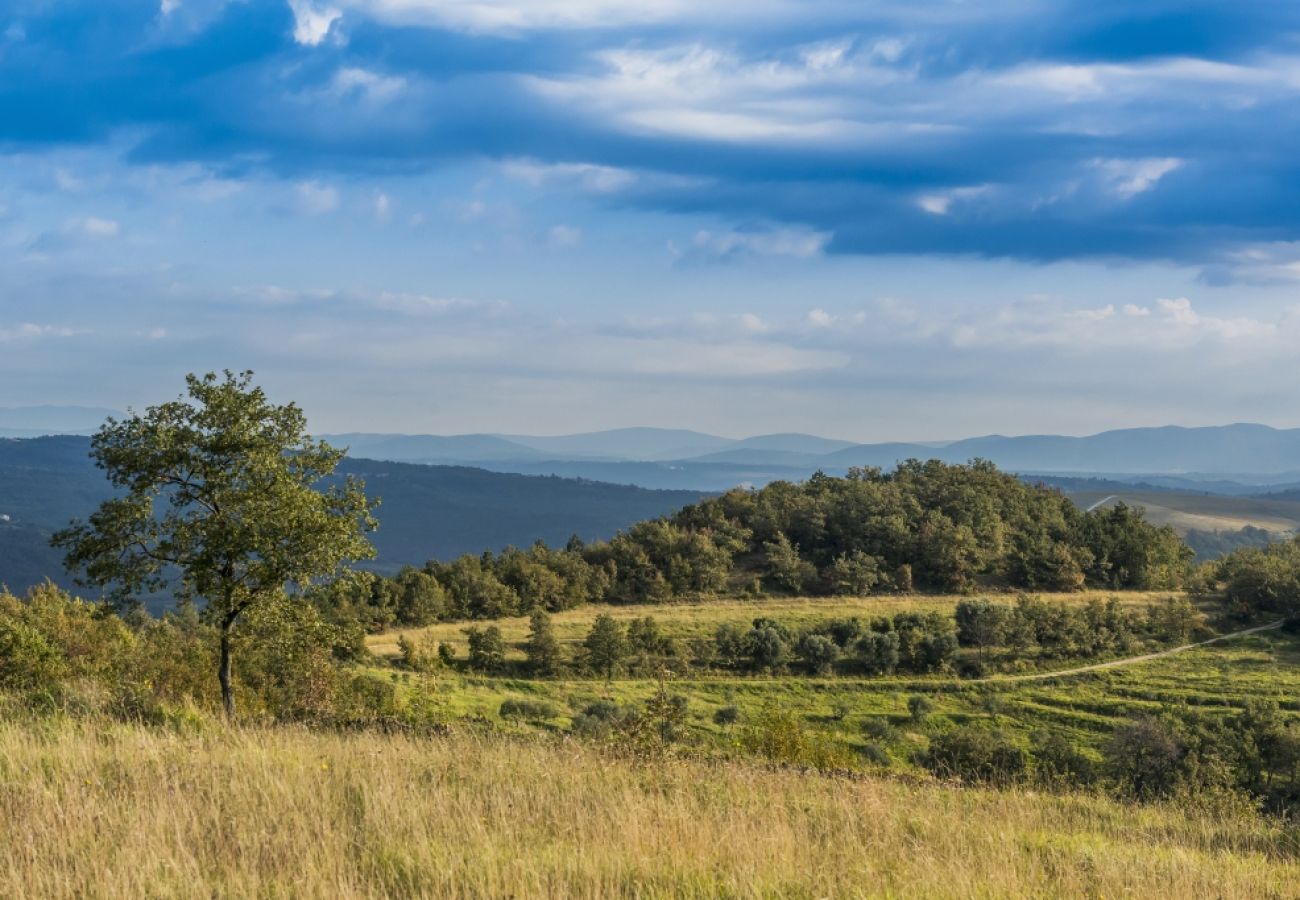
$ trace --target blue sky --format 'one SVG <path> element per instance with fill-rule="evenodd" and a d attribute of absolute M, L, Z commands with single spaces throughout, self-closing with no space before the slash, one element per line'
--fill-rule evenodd
<path fill-rule="evenodd" d="M 1087 432 L 1128 425 L 1241 421 L 1300 425 L 1300 161 L 1300 4 L 1277 2 L 877 2 L 621 0 L 161 0 L 11 0 L 0 7 L 0 404 L 144 405 L 176 394 L 185 371 L 252 367 L 275 396 L 299 400 L 319 430 L 558 432 L 646 424 L 743 434 L 800 429 L 850 439 L 937 439 L 992 432 Z"/>

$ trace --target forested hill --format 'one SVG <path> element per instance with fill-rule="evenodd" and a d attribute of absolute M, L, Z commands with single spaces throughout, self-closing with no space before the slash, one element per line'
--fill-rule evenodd
<path fill-rule="evenodd" d="M 1067 591 L 1088 587 L 1162 589 L 1182 586 L 1193 554 L 1172 529 L 1146 523 L 1141 511 L 1121 504 L 1085 513 L 1056 489 L 1028 484 L 983 462 L 965 465 L 910 461 L 889 472 L 862 468 L 842 478 L 818 474 L 802 483 L 775 482 L 757 490 L 738 489 L 688 506 L 671 516 L 640 522 L 607 541 L 554 548 L 539 544 L 498 554 L 476 554 L 403 571 L 394 580 L 364 580 L 334 587 L 322 604 L 342 619 L 376 630 L 396 621 L 414 626 L 441 619 L 492 618 L 544 608 L 556 611 L 589 602 L 655 602 L 726 595 L 861 595 L 914 590 L 951 591 L 985 588 Z"/>
<path fill-rule="evenodd" d="M 527 546 L 540 539 L 561 545 L 574 533 L 586 540 L 606 538 L 636 522 L 667 514 L 700 498 L 699 492 L 653 490 L 573 479 L 495 473 L 473 468 L 419 465 L 347 459 L 339 471 L 364 477 L 369 494 L 382 498 L 380 531 L 372 537 L 380 554 L 373 564 L 378 571 L 395 572 L 400 566 L 514 545 Z M 67 585 L 58 553 L 47 547 L 48 535 L 75 517 L 86 517 L 109 492 L 109 483 L 88 457 L 88 437 L 49 437 L 22 440 L 0 439 L 0 582 L 17 591 L 48 576 Z"/>

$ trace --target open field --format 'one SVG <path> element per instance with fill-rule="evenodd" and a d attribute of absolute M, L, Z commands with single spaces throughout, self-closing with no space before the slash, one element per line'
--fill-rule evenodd
<path fill-rule="evenodd" d="M 1191 530 L 1206 531 L 1236 531 L 1248 526 L 1275 532 L 1289 532 L 1300 529 L 1300 502 L 1292 500 L 1175 492 L 1133 490 L 1113 494 L 1103 491 L 1071 493 L 1070 497 L 1084 509 L 1105 499 L 1102 509 L 1120 502 L 1145 508 L 1149 521 L 1159 525 L 1169 525 L 1182 535 Z"/>
<path fill-rule="evenodd" d="M 948 676 L 831 677 L 724 675 L 667 677 L 666 690 L 686 698 L 686 741 L 704 756 L 736 756 L 738 730 L 774 709 L 795 714 L 807 728 L 828 734 L 870 770 L 868 746 L 886 754 L 890 770 L 916 772 L 912 757 L 928 745 L 927 731 L 964 723 L 997 726 L 1027 748 L 1035 730 L 1058 730 L 1094 759 L 1115 727 L 1135 716 L 1184 707 L 1229 714 L 1253 698 L 1277 702 L 1287 718 L 1300 717 L 1300 638 L 1272 629 L 1123 667 L 1025 682 L 995 678 L 969 682 Z M 464 675 L 446 671 L 426 676 L 380 668 L 374 673 L 399 680 L 406 690 L 429 692 L 447 721 L 469 718 L 487 721 L 517 733 L 566 731 L 588 705 L 604 699 L 639 708 L 660 690 L 658 681 L 648 678 L 617 678 L 608 683 L 596 678 L 529 679 Z M 507 700 L 532 700 L 548 705 L 552 714 L 526 723 L 500 719 L 500 705 Z M 910 718 L 907 699 L 914 695 L 924 695 L 934 707 L 924 726 Z M 739 725 L 717 725 L 713 716 L 724 706 L 738 709 Z M 1077 662 L 1057 661 L 1049 667 L 1072 670 Z M 660 619 L 668 631 L 671 618 Z"/>
<path fill-rule="evenodd" d="M 832 597 L 717 599 L 685 603 L 618 605 L 593 604 L 552 615 L 557 638 L 573 647 L 582 642 L 596 616 L 606 613 L 623 622 L 646 616 L 655 617 L 665 634 L 683 641 L 711 637 L 719 625 L 726 623 L 748 626 L 755 617 L 770 617 L 795 630 L 830 619 L 856 616 L 867 620 L 874 616 L 891 616 L 901 612 L 951 612 L 959 601 L 971 598 L 963 595 L 881 595 L 866 597 Z M 422 628 L 397 629 L 368 637 L 366 643 L 372 654 L 393 659 L 398 655 L 398 638 L 404 635 L 432 649 L 439 643 L 448 643 L 462 656 L 466 648 L 465 628 L 470 624 L 499 626 L 508 644 L 520 643 L 528 636 L 528 617 L 512 617 L 484 623 L 442 623 Z M 1169 591 L 1154 592 L 1132 591 L 1121 592 L 1087 591 L 1057 594 L 1036 594 L 1044 599 L 1075 604 L 1117 596 L 1127 605 L 1141 606 L 1171 595 Z M 523 659 L 523 652 L 513 647 L 507 658 Z"/>
<path fill-rule="evenodd" d="M 5 897 L 280 896 L 346 898 L 390 896 L 543 897 L 918 897 L 1143 896 L 1286 897 L 1300 880 L 1300 849 L 1294 831 L 1236 808 L 1123 807 L 1104 797 L 964 789 L 870 778 L 853 779 L 690 760 L 634 762 L 565 740 L 458 734 L 444 738 L 316 733 L 290 729 L 224 731 L 216 727 L 185 735 L 121 725 L 55 722 L 0 724 L 0 887 Z"/>

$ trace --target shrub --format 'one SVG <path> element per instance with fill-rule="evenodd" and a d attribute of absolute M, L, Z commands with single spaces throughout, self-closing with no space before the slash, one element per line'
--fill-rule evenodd
<path fill-rule="evenodd" d="M 713 722 L 721 727 L 726 728 L 735 724 L 739 719 L 739 709 L 733 705 L 727 705 L 716 710 L 713 716 Z"/>
<path fill-rule="evenodd" d="M 864 735 L 878 742 L 889 743 L 896 739 L 897 731 L 889 721 L 884 716 L 878 716 L 867 719 L 863 724 L 862 729 Z"/>
<path fill-rule="evenodd" d="M 745 750 L 778 763 L 805 766 L 824 771 L 851 767 L 855 759 L 850 749 L 825 732 L 808 730 L 794 714 L 787 711 L 769 708 L 741 731 L 740 743 Z"/>
<path fill-rule="evenodd" d="M 969 782 L 1009 784 L 1023 777 L 1028 767 L 1026 754 L 1002 731 L 973 726 L 962 726 L 933 737 L 929 750 L 923 756 L 924 764 L 930 771 L 942 777 L 955 777 Z"/>
<path fill-rule="evenodd" d="M 1057 730 L 1038 730 L 1031 735 L 1031 744 L 1036 780 L 1047 786 L 1079 786 L 1091 784 L 1095 780 L 1096 768 L 1092 760 L 1082 753 L 1069 738 Z"/>
<path fill-rule="evenodd" d="M 823 675 L 830 672 L 839 655 L 838 648 L 833 640 L 821 634 L 807 633 L 801 635 L 795 647 L 795 651 L 801 666 L 808 674 Z"/>
<path fill-rule="evenodd" d="M 18 621 L 0 620 L 0 688 L 14 689 L 22 691 L 56 687 L 64 675 L 67 667 L 59 650 L 39 631 Z"/>
<path fill-rule="evenodd" d="M 892 765 L 892 760 L 887 751 L 879 745 L 874 743 L 868 743 L 859 748 L 859 752 L 863 759 L 870 764 L 882 768 L 886 768 Z"/>
<path fill-rule="evenodd" d="M 464 629 L 468 642 L 468 665 L 473 670 L 490 674 L 500 673 L 505 667 L 505 643 L 499 627 L 493 625 L 482 629 L 472 627 Z"/>
<path fill-rule="evenodd" d="M 883 674 L 893 672 L 899 661 L 899 636 L 894 633 L 882 633 L 873 631 L 863 635 L 854 646 L 857 663 L 869 674 Z"/>
<path fill-rule="evenodd" d="M 1120 726 L 1114 731 L 1105 749 L 1105 771 L 1121 791 L 1139 799 L 1151 799 L 1172 794 L 1178 785 L 1182 759 L 1187 749 L 1180 736 L 1170 723 L 1145 716 Z"/>
<path fill-rule="evenodd" d="M 907 706 L 911 719 L 918 724 L 924 722 L 933 711 L 933 704 L 930 699 L 922 695 L 912 695 L 908 697 Z"/>
<path fill-rule="evenodd" d="M 508 699 L 503 701 L 499 709 L 499 716 L 503 719 L 515 719 L 538 722 L 553 719 L 559 713 L 553 705 L 544 701 L 529 699 Z"/>

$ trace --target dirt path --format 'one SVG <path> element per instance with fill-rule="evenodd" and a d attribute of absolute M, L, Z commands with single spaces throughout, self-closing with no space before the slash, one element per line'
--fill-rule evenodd
<path fill-rule="evenodd" d="M 1279 628 L 1285 620 L 1278 620 L 1274 622 L 1219 636 L 1200 642 L 1180 646 L 1161 651 L 1127 658 L 1051 672 L 1016 675 L 995 675 L 980 679 L 972 679 L 973 683 L 989 683 L 1043 680 L 1132 665 L 1161 658 L 1189 650 L 1267 630 Z"/>

